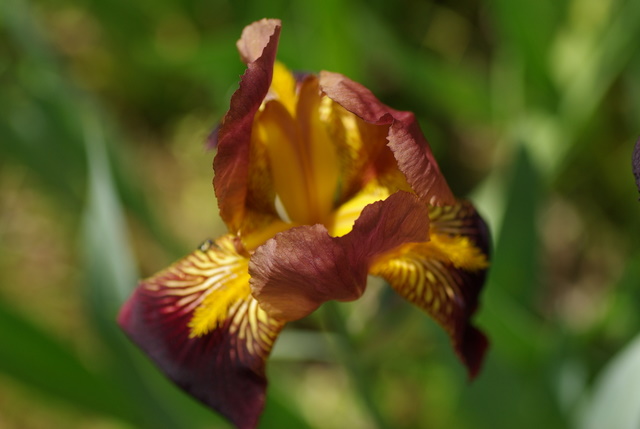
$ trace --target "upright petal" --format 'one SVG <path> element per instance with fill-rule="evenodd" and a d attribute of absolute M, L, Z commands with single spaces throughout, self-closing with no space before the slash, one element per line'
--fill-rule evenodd
<path fill-rule="evenodd" d="M 184 390 L 227 417 L 239 428 L 254 428 L 264 405 L 266 382 L 264 367 L 273 343 L 282 327 L 283 323 L 267 315 L 250 295 L 247 268 L 248 260 L 237 253 L 231 238 L 226 236 L 213 243 L 207 242 L 199 249 L 152 277 L 142 281 L 119 315 L 118 322 L 131 339 L 140 346 L 171 379 Z"/>
<path fill-rule="evenodd" d="M 334 197 L 334 206 L 338 207 L 346 203 L 364 188 L 371 185 L 373 180 L 383 187 L 387 187 L 390 194 L 400 190 L 411 190 L 403 174 L 399 171 L 397 163 L 391 150 L 387 145 L 387 137 L 389 133 L 389 125 L 379 125 L 366 122 L 359 117 L 325 95 L 322 101 L 321 115 L 330 139 L 334 143 L 337 160 L 336 164 L 340 171 L 338 185 Z"/>
<path fill-rule="evenodd" d="M 281 26 L 281 21 L 277 19 L 268 19 L 264 18 L 249 25 L 244 28 L 240 39 L 237 41 L 236 46 L 241 56 L 243 62 L 248 65 L 257 61 L 266 55 L 271 55 L 265 49 L 274 35 L 277 43 Z"/>
<path fill-rule="evenodd" d="M 270 314 L 287 321 L 299 319 L 311 313 L 323 303 L 329 300 L 349 301 L 359 298 L 364 291 L 369 267 L 376 257 L 406 243 L 423 242 L 428 239 L 429 222 L 427 208 L 412 194 L 400 191 L 381 201 L 369 205 L 363 210 L 350 233 L 340 237 L 331 237 L 323 225 L 303 226 L 281 232 L 258 248 L 252 256 L 249 269 L 253 295 Z"/>
<path fill-rule="evenodd" d="M 279 20 L 261 20 L 245 28 L 238 45 L 243 60 L 247 62 L 247 69 L 241 79 L 240 86 L 231 99 L 230 108 L 222 121 L 217 140 L 218 149 L 214 162 L 215 177 L 213 182 L 222 218 L 233 234 L 240 229 L 245 218 L 249 184 L 252 125 L 254 117 L 267 94 L 273 77 L 273 70 L 281 26 Z"/>
<path fill-rule="evenodd" d="M 461 202 L 453 206 L 431 208 L 431 242 L 407 245 L 379 258 L 373 266 L 370 273 L 384 277 L 399 294 L 431 315 L 450 335 L 454 348 L 462 361 L 466 365 L 471 378 L 475 377 L 481 366 L 487 345 L 487 338 L 471 324 L 470 320 L 477 308 L 479 295 L 483 284 L 488 263 L 488 238 L 485 224 L 470 203 Z"/>
<path fill-rule="evenodd" d="M 379 125 L 389 125 L 387 140 L 400 169 L 413 190 L 424 202 L 433 205 L 451 205 L 455 203 L 455 199 L 445 180 L 431 151 L 430 147 L 421 130 L 413 113 L 394 110 L 383 104 L 366 88 L 360 84 L 351 80 L 340 74 L 324 71 L 320 75 L 320 88 L 330 98 L 368 123 Z"/>

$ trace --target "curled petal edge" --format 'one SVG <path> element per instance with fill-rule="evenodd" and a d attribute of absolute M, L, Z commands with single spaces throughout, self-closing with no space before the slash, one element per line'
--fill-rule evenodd
<path fill-rule="evenodd" d="M 306 316 L 328 300 L 351 301 L 360 297 L 364 291 L 369 269 L 376 257 L 406 243 L 428 242 L 429 230 L 428 208 L 413 194 L 400 190 L 386 199 L 366 206 L 348 234 L 340 237 L 331 237 L 323 225 L 302 226 L 279 233 L 257 249 L 251 258 L 249 266 L 252 294 L 270 315 L 286 321 L 296 320 Z"/>
<path fill-rule="evenodd" d="M 209 139 L 217 144 L 217 151 L 213 165 L 215 173 L 213 183 L 221 216 L 229 228 L 230 232 L 235 233 L 240 229 L 245 216 L 249 177 L 249 162 L 252 126 L 254 117 L 267 94 L 273 77 L 273 70 L 281 27 L 279 20 L 263 20 L 246 27 L 237 45 L 243 59 L 247 64 L 247 68 L 241 79 L 239 88 L 232 96 L 229 110 L 223 119 L 216 139 Z"/>
<path fill-rule="evenodd" d="M 437 163 L 413 113 L 395 110 L 385 105 L 376 98 L 371 91 L 362 85 L 338 73 L 323 71 L 320 74 L 320 88 L 323 93 L 349 111 L 367 122 L 378 125 L 389 125 L 388 144 L 398 164 L 399 169 L 403 173 L 414 192 L 426 203 L 436 206 L 455 205 L 455 198 L 439 168 Z"/>

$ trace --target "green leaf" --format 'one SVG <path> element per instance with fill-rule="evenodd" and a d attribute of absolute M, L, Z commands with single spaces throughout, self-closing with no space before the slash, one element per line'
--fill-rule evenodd
<path fill-rule="evenodd" d="M 521 147 L 518 152 L 511 173 L 505 211 L 490 269 L 490 278 L 491 286 L 506 292 L 523 304 L 531 302 L 535 290 L 538 283 L 540 269 L 537 256 L 539 245 L 536 221 L 542 188 L 541 179 L 534 165 L 531 160 L 526 148 Z"/>
<path fill-rule="evenodd" d="M 83 410 L 111 415 L 129 421 L 134 421 L 135 414 L 133 404 L 127 403 L 116 385 L 108 377 L 89 371 L 79 359 L 64 345 L 9 308 L 0 301 L 0 336 L 4 344 L 0 349 L 0 371 L 44 393 L 55 397 Z"/>
<path fill-rule="evenodd" d="M 578 416 L 578 429 L 585 429 L 637 429 L 640 425 L 640 336 L 637 336 L 629 345 L 615 356 L 603 371 L 596 381 L 591 393 L 586 399 Z"/>
<path fill-rule="evenodd" d="M 513 2 L 508 0 L 491 0 L 490 3 L 495 23 L 502 36 L 499 40 L 502 45 L 501 48 L 506 49 L 521 56 L 529 71 L 538 78 L 545 78 L 547 74 L 548 58 L 548 48 L 557 29 L 557 17 L 561 14 L 562 2 L 547 0 Z"/>
<path fill-rule="evenodd" d="M 499 229 L 497 242 L 492 253 L 488 279 L 482 294 L 478 322 L 489 334 L 493 348 L 502 355 L 509 356 L 509 361 L 522 368 L 528 368 L 541 363 L 551 343 L 551 332 L 541 328 L 537 315 L 531 309 L 539 284 L 540 263 L 538 258 L 539 242 L 536 221 L 543 189 L 540 176 L 529 155 L 526 146 L 521 146 L 510 172 L 510 177 L 502 178 L 509 183 L 506 193 L 506 204 Z"/>

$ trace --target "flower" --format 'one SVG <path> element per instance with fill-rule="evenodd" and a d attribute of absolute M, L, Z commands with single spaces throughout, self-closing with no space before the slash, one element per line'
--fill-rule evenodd
<path fill-rule="evenodd" d="M 488 263 L 488 234 L 484 223 L 471 204 L 454 198 L 412 113 L 394 110 L 381 103 L 367 88 L 337 73 L 325 72 L 296 77 L 274 59 L 281 27 L 279 20 L 263 20 L 246 27 L 237 45 L 247 69 L 212 144 L 218 148 L 214 161 L 214 187 L 221 215 L 230 232 L 216 241 L 207 241 L 192 253 L 152 277 L 142 280 L 117 319 L 124 330 L 176 384 L 232 421 L 239 428 L 255 427 L 263 407 L 266 386 L 265 361 L 284 324 L 305 317 L 328 300 L 351 301 L 363 295 L 368 274 L 382 276 L 399 294 L 431 315 L 448 332 L 455 350 L 473 378 L 479 370 L 487 344 L 485 336 L 469 322 L 477 306 Z"/>

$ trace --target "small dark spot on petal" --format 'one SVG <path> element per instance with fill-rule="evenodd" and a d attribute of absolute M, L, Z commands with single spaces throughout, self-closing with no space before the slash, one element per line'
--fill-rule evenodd
<path fill-rule="evenodd" d="M 203 252 L 205 252 L 209 250 L 212 246 L 215 246 L 215 244 L 212 239 L 207 239 L 198 246 L 198 249 Z"/>

